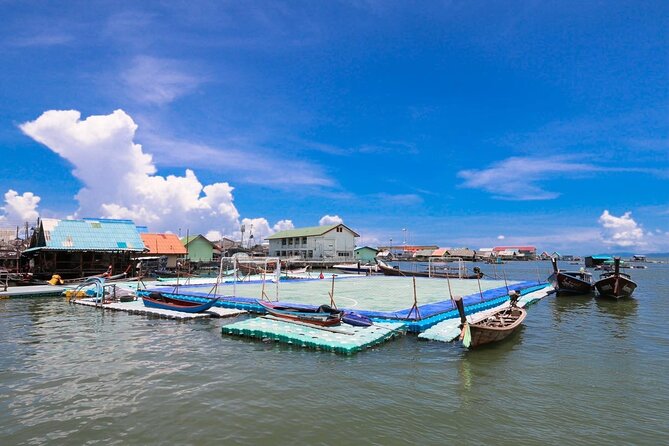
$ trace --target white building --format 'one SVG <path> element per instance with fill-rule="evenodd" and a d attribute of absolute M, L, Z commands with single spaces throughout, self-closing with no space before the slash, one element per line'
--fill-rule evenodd
<path fill-rule="evenodd" d="M 354 261 L 355 238 L 360 236 L 343 224 L 301 228 L 278 232 L 266 238 L 269 242 L 269 257 L 299 257 L 306 260 L 345 261 Z"/>

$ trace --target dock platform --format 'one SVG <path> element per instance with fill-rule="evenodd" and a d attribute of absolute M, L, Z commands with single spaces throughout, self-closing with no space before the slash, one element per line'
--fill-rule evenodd
<path fill-rule="evenodd" d="M 232 309 L 217 307 L 213 307 L 205 312 L 199 313 L 190 313 L 154 308 L 145 307 L 141 299 L 129 302 L 117 302 L 100 304 L 93 298 L 86 298 L 84 299 L 72 300 L 71 303 L 113 311 L 123 311 L 129 313 L 170 319 L 183 320 L 206 318 L 211 318 L 234 317 L 246 313 L 246 311 L 236 309 Z"/>
<path fill-rule="evenodd" d="M 34 285 L 32 286 L 11 286 L 6 289 L 4 287 L 0 287 L 0 299 L 15 298 L 38 297 L 48 297 L 61 296 L 68 288 L 59 286 L 47 285 Z"/>
<path fill-rule="evenodd" d="M 307 348 L 345 354 L 352 354 L 377 345 L 402 334 L 406 332 L 405 323 L 380 323 L 367 327 L 356 327 L 346 324 L 335 327 L 317 327 L 302 323 L 282 320 L 271 316 L 265 316 L 245 320 L 223 326 L 221 330 L 223 334 L 260 339 L 269 339 L 281 343 Z"/>

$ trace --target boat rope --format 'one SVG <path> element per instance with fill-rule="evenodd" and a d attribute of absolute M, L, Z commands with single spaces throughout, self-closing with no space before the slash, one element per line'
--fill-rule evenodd
<path fill-rule="evenodd" d="M 409 312 L 406 317 L 407 320 L 410 319 L 412 313 L 415 311 L 416 319 L 417 320 L 421 320 L 422 318 L 419 311 L 417 300 L 416 284 L 416 280 L 415 277 L 412 277 L 413 281 L 413 304 L 409 311 Z"/>

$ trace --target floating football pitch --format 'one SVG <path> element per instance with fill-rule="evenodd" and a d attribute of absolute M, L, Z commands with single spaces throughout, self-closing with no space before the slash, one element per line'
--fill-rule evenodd
<path fill-rule="evenodd" d="M 414 280 L 410 277 L 362 276 L 337 276 L 334 281 L 334 299 L 337 306 L 341 308 L 377 311 L 398 311 L 413 306 Z M 228 297 L 240 297 L 254 299 L 261 299 L 263 291 L 271 299 L 280 301 L 315 305 L 326 304 L 330 302 L 329 294 L 333 286 L 332 277 L 321 279 L 313 279 L 281 281 L 278 285 L 271 281 L 256 281 L 232 284 L 219 284 L 214 291 L 212 284 L 179 286 L 178 291 L 171 287 L 166 287 L 165 291 L 188 295 L 220 295 Z M 419 305 L 444 301 L 450 299 L 449 282 L 445 279 L 415 278 L 415 293 Z M 506 286 L 504 281 L 492 280 L 450 279 L 450 287 L 453 295 L 467 296 L 479 293 L 479 283 L 483 291 Z M 507 284 L 510 290 L 516 282 L 508 281 Z"/>

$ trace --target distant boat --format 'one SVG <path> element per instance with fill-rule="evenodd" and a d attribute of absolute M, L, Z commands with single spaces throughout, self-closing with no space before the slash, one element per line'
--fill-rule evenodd
<path fill-rule="evenodd" d="M 465 348 L 472 349 L 478 346 L 494 342 L 500 341 L 506 338 L 520 327 L 526 316 L 526 311 L 516 305 L 519 295 L 515 292 L 511 297 L 510 307 L 506 307 L 498 311 L 493 314 L 473 322 L 468 322 L 465 314 L 463 301 L 461 297 L 457 296 L 454 299 L 460 315 L 462 332 L 461 337 Z"/>
<path fill-rule="evenodd" d="M 601 273 L 599 280 L 594 285 L 600 296 L 617 298 L 630 297 L 638 285 L 631 279 L 630 275 L 620 272 L 620 258 L 616 257 L 614 260 L 614 268 L 612 272 Z"/>
<path fill-rule="evenodd" d="M 145 307 L 192 313 L 199 313 L 209 310 L 220 298 L 220 296 L 205 303 L 200 303 L 167 296 L 165 294 L 158 292 L 150 292 L 148 296 L 142 296 Z"/>
<path fill-rule="evenodd" d="M 485 263 L 490 264 L 503 264 L 505 263 L 500 257 L 496 257 L 494 258 L 490 257 L 486 259 Z"/>
<path fill-rule="evenodd" d="M 587 294 L 593 292 L 593 282 L 592 275 L 584 270 L 583 268 L 579 271 L 563 271 L 558 269 L 556 258 L 552 258 L 553 272 L 548 278 L 548 282 L 552 285 L 558 295 L 563 294 Z"/>
<path fill-rule="evenodd" d="M 196 275 L 186 271 L 161 269 L 162 270 L 155 270 L 151 273 L 159 279 L 165 278 L 188 277 L 195 277 Z"/>
<path fill-rule="evenodd" d="M 341 310 L 335 309 L 327 305 L 322 305 L 317 308 L 310 308 L 297 306 L 279 305 L 271 302 L 267 302 L 258 300 L 257 303 L 273 316 L 291 321 L 295 321 L 314 325 L 328 327 L 338 325 L 342 322 L 343 313 Z"/>
<path fill-rule="evenodd" d="M 268 265 L 251 262 L 238 262 L 237 267 L 238 271 L 245 275 L 257 275 L 269 273 L 273 272 L 275 267 L 275 263 L 267 264 Z"/>
<path fill-rule="evenodd" d="M 350 274 L 369 274 L 376 273 L 380 272 L 378 265 L 362 265 L 358 263 L 349 263 L 345 264 L 336 264 L 331 267 L 343 273 Z"/>
<path fill-rule="evenodd" d="M 412 271 L 402 270 L 390 266 L 384 262 L 377 259 L 378 266 L 382 273 L 387 276 L 421 277 L 442 278 L 450 278 L 473 279 L 480 278 L 484 275 L 480 271 L 473 274 L 447 273 L 423 271 Z"/>

